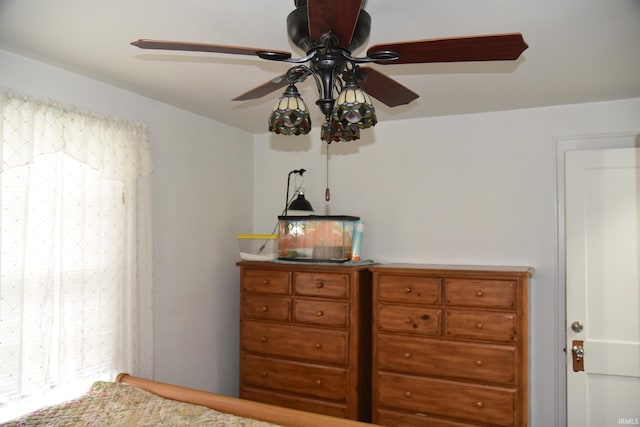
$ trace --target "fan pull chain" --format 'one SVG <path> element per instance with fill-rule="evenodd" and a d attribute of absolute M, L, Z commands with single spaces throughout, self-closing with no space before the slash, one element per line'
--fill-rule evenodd
<path fill-rule="evenodd" d="M 329 149 L 330 145 L 331 144 L 327 143 L 326 154 L 326 184 L 325 197 L 325 201 L 330 201 L 329 177 Z"/>

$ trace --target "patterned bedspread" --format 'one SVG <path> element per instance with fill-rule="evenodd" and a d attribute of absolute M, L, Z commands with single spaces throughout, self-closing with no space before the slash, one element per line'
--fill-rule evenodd
<path fill-rule="evenodd" d="M 279 427 L 273 424 L 222 413 L 205 407 L 169 400 L 129 385 L 109 382 L 95 382 L 89 391 L 80 398 L 55 406 L 44 408 L 7 423 L 0 424 L 1 427 L 36 426 L 76 427 L 83 426 L 212 426 L 221 427 Z"/>

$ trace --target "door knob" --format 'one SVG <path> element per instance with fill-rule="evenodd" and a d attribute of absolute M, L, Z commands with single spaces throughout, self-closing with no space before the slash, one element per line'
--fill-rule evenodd
<path fill-rule="evenodd" d="M 582 323 L 579 321 L 575 321 L 571 324 L 571 328 L 574 332 L 578 333 L 582 331 L 584 327 Z"/>

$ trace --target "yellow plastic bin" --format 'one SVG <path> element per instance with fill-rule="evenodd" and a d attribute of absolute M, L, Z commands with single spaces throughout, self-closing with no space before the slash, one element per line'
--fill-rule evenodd
<path fill-rule="evenodd" d="M 277 252 L 278 234 L 238 234 L 237 237 L 239 245 L 240 255 L 241 259 L 245 260 L 260 261 L 270 261 L 277 257 Z"/>

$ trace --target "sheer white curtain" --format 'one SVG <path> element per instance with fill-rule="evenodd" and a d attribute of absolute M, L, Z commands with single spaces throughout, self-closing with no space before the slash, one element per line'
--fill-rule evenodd
<path fill-rule="evenodd" d="M 57 400 L 67 397 L 65 390 L 74 393 L 96 379 L 112 379 L 119 370 L 147 377 L 153 376 L 152 286 L 152 252 L 150 182 L 151 165 L 146 126 L 82 112 L 53 103 L 36 101 L 6 91 L 0 90 L 0 248 L 0 418 L 13 416 L 44 402 L 38 398 L 50 394 Z"/>

